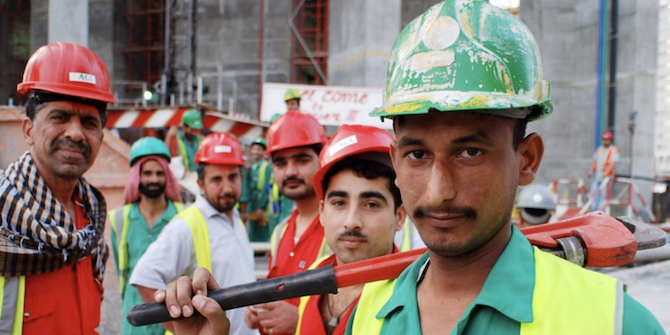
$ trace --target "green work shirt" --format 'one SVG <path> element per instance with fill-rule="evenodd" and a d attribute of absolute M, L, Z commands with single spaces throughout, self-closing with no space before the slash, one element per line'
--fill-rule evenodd
<path fill-rule="evenodd" d="M 168 223 L 177 213 L 176 208 L 171 200 L 168 200 L 168 206 L 160 218 L 156 221 L 150 230 L 145 219 L 140 212 L 137 202 L 132 203 L 128 214 L 129 218 L 128 237 L 128 274 L 126 278 L 129 279 L 136 265 L 151 243 L 155 241 L 163 229 Z M 159 324 L 137 327 L 132 326 L 126 319 L 128 312 L 135 306 L 143 303 L 136 287 L 129 285 L 126 279 L 126 287 L 123 298 L 122 313 L 122 335 L 164 335 L 165 329 Z M 117 237 L 113 229 L 112 231 L 111 242 L 115 260 L 118 259 L 118 250 Z M 118 262 L 115 262 L 117 269 L 118 274 Z"/>
<path fill-rule="evenodd" d="M 248 171 L 244 176 L 243 195 L 239 201 L 247 204 L 246 209 L 247 215 L 256 212 L 259 208 L 262 209 L 266 216 L 269 214 L 268 207 L 269 196 L 272 177 L 272 166 L 266 161 L 262 159 L 257 163 L 249 168 Z M 265 242 L 269 241 L 271 231 L 268 224 L 261 225 L 254 220 L 249 219 L 248 224 L 249 240 L 252 242 Z"/>
<path fill-rule="evenodd" d="M 535 275 L 521 275 L 535 273 L 535 264 L 532 246 L 519 230 L 512 226 L 513 231 L 510 241 L 494 266 L 484 284 L 480 293 L 465 311 L 454 328 L 449 334 L 520 334 L 520 322 L 529 322 L 533 321 L 532 302 L 535 279 Z M 416 292 L 419 280 L 429 265 L 427 252 L 413 263 L 400 275 L 395 284 L 393 294 L 376 316 L 384 319 L 381 334 L 421 334 L 420 323 Z M 624 294 L 623 334 L 665 334 L 655 317 L 643 306 L 627 294 Z M 351 328 L 356 311 L 355 309 L 347 325 L 346 334 L 352 334 Z"/>
<path fill-rule="evenodd" d="M 195 155 L 199 148 L 200 140 L 199 135 L 195 135 L 192 141 L 187 140 L 182 134 L 181 131 L 177 134 L 179 141 L 183 142 L 188 157 L 182 157 L 184 160 L 188 159 L 188 169 L 191 171 L 196 171 L 197 167 L 195 163 Z"/>

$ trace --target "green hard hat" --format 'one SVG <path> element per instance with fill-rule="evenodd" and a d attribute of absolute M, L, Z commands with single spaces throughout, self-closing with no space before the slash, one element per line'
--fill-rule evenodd
<path fill-rule="evenodd" d="M 156 155 L 164 157 L 169 163 L 171 159 L 170 152 L 164 142 L 156 138 L 152 137 L 144 137 L 134 142 L 131 148 L 129 165 L 132 166 L 140 158 L 151 155 Z"/>
<path fill-rule="evenodd" d="M 261 137 L 256 137 L 251 143 L 251 145 L 257 144 L 261 145 L 265 150 L 267 147 L 267 143 L 266 139 Z"/>
<path fill-rule="evenodd" d="M 182 119 L 182 123 L 192 128 L 198 129 L 202 129 L 203 127 L 201 116 L 201 115 L 198 111 L 194 109 L 190 109 L 183 114 Z"/>
<path fill-rule="evenodd" d="M 396 40 L 390 55 L 387 79 L 382 106 L 372 111 L 369 116 L 392 117 L 398 115 L 425 114 L 432 108 L 442 111 L 454 111 L 473 110 L 514 118 L 526 118 L 530 121 L 545 117 L 553 111 L 553 104 L 550 98 L 550 84 L 543 79 L 539 49 L 529 29 L 518 19 L 506 11 L 479 0 L 448 0 L 434 6 L 406 26 Z"/>
<path fill-rule="evenodd" d="M 285 94 L 284 96 L 284 100 L 285 102 L 290 100 L 297 99 L 299 100 L 303 98 L 302 97 L 300 93 L 297 90 L 293 89 L 288 89 Z"/>

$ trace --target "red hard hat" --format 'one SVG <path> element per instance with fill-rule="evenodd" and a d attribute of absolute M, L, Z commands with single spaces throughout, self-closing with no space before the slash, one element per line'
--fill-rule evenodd
<path fill-rule="evenodd" d="M 268 146 L 266 151 L 269 155 L 277 151 L 289 148 L 299 147 L 317 144 L 325 144 L 328 139 L 323 127 L 313 116 L 296 111 L 289 111 L 280 116 L 272 123 L 267 132 Z"/>
<path fill-rule="evenodd" d="M 16 88 L 19 93 L 25 94 L 32 90 L 41 90 L 58 94 L 95 100 L 110 103 L 115 103 L 114 95 L 110 92 L 110 78 L 104 62 L 88 48 L 74 43 L 64 42 L 56 42 L 41 47 L 31 56 L 25 68 L 22 81 Z"/>
<path fill-rule="evenodd" d="M 323 188 L 323 180 L 328 171 L 334 164 L 343 159 L 357 154 L 378 152 L 389 155 L 389 147 L 394 138 L 389 132 L 376 127 L 360 125 L 343 125 L 331 138 L 321 152 L 319 162 L 320 169 L 313 175 L 313 186 L 319 199 L 323 199 L 325 195 Z"/>
<path fill-rule="evenodd" d="M 610 130 L 603 132 L 602 137 L 603 140 L 612 140 L 613 138 L 613 134 Z"/>
<path fill-rule="evenodd" d="M 245 162 L 242 149 L 240 143 L 236 138 L 229 134 L 224 132 L 220 132 L 218 133 L 213 133 L 206 136 L 201 143 L 200 147 L 196 153 L 195 158 L 195 163 L 198 164 L 202 163 L 224 165 L 235 165 L 244 166 Z"/>

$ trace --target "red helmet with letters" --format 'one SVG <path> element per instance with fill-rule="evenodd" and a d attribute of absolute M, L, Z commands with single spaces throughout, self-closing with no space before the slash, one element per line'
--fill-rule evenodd
<path fill-rule="evenodd" d="M 22 82 L 16 87 L 19 93 L 25 94 L 32 90 L 40 90 L 58 94 L 111 103 L 116 102 L 110 90 L 111 85 L 109 74 L 103 61 L 88 48 L 74 43 L 66 42 L 55 42 L 41 47 L 31 56 L 25 68 Z"/>
<path fill-rule="evenodd" d="M 245 162 L 242 149 L 240 143 L 236 138 L 229 134 L 224 132 L 208 134 L 202 141 L 200 147 L 196 153 L 194 160 L 196 164 L 204 163 L 222 165 L 235 165 L 244 166 Z"/>

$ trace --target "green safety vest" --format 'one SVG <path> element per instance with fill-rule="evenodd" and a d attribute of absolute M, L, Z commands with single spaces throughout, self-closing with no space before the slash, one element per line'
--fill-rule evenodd
<path fill-rule="evenodd" d="M 614 278 L 592 271 L 583 271 L 579 268 L 568 264 L 556 257 L 541 251 L 535 247 L 534 250 L 536 279 L 534 288 L 532 308 L 534 321 L 530 323 L 520 323 L 520 335 L 553 334 L 558 331 L 562 334 L 621 334 L 623 329 L 623 284 Z M 375 317 L 390 298 L 393 292 L 395 280 L 385 280 L 366 284 L 364 288 L 355 313 L 352 328 L 352 334 L 381 334 L 384 319 Z M 610 311 L 604 317 L 593 317 L 593 309 Z"/>
<path fill-rule="evenodd" d="M 128 276 L 128 264 L 129 260 L 128 251 L 128 230 L 130 222 L 129 218 L 129 214 L 132 204 L 127 204 L 122 207 L 122 210 L 116 209 L 109 211 L 107 216 L 110 222 L 111 228 L 117 236 L 118 253 L 117 257 L 119 286 L 122 301 L 125 290 L 126 282 Z M 178 213 L 182 211 L 184 206 L 179 202 L 173 202 Z"/>

